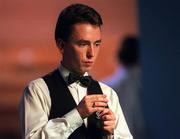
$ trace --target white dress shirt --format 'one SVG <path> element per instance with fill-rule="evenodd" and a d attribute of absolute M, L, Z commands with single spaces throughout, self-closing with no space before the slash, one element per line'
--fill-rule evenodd
<path fill-rule="evenodd" d="M 28 139 L 66 139 L 79 127 L 84 123 L 87 125 L 87 119 L 82 119 L 76 108 L 75 108 L 66 114 L 62 117 L 57 118 L 49 120 L 48 119 L 50 112 L 51 106 L 51 102 L 50 93 L 48 88 L 45 82 L 42 78 L 39 78 L 29 83 L 28 87 L 25 90 L 20 103 L 20 118 L 22 133 L 23 138 Z M 122 110 L 120 106 L 118 98 L 115 92 L 110 87 L 100 82 L 99 83 L 103 93 L 107 95 L 108 103 L 109 108 L 115 113 L 116 119 L 116 127 L 114 131 L 114 135 L 110 138 L 119 139 L 133 139 L 131 134 L 126 123 Z M 83 87 L 78 81 L 74 83 L 69 85 L 68 87 L 77 105 L 81 101 L 84 96 L 87 95 L 87 87 Z M 59 69 L 60 73 L 66 82 L 69 74 L 69 71 L 62 66 L 60 66 Z M 65 105 L 69 102 L 64 102 Z M 85 73 L 86 76 L 89 73 Z"/>

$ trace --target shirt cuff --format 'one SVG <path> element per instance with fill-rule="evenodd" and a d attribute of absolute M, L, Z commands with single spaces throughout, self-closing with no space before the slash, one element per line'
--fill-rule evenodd
<path fill-rule="evenodd" d="M 69 112 L 68 113 L 64 115 L 64 117 L 69 125 L 71 126 L 71 128 L 75 129 L 79 127 L 83 124 L 83 120 L 80 115 L 76 108 L 75 108 Z"/>

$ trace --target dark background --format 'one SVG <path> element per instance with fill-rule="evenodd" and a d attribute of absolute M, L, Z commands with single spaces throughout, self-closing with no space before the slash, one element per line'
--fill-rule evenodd
<path fill-rule="evenodd" d="M 164 0 L 153 0 L 149 1 L 139 0 L 140 29 L 141 45 L 141 57 L 143 76 L 143 103 L 142 105 L 144 109 L 147 126 L 147 129 L 149 133 L 149 138 L 154 139 L 179 139 L 180 112 L 179 108 L 180 104 L 180 89 L 179 85 L 180 73 L 180 11 L 179 4 L 180 6 L 180 1 L 176 0 L 170 0 L 172 1 Z"/>

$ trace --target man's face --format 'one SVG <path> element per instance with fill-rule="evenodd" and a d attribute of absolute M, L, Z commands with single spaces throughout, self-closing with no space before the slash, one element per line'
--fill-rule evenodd
<path fill-rule="evenodd" d="M 98 54 L 101 42 L 101 32 L 100 27 L 85 23 L 80 23 L 82 24 L 77 24 L 73 25 L 72 30 L 71 36 L 67 42 L 62 42 L 64 43 L 62 49 L 63 55 L 62 64 L 68 69 L 73 72 L 75 72 L 79 74 L 83 74 L 91 69 L 95 62 Z"/>

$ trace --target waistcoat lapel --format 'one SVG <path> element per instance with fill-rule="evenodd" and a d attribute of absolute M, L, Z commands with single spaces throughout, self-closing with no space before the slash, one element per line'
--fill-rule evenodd
<path fill-rule="evenodd" d="M 94 113 L 88 117 L 88 137 L 91 139 L 104 139 L 106 136 L 106 134 L 102 128 L 103 128 L 103 124 L 101 120 L 102 119 L 99 119 L 96 113 Z M 103 93 L 100 86 L 98 82 L 92 79 L 90 86 L 87 89 L 88 95 L 95 94 L 103 94 Z"/>

